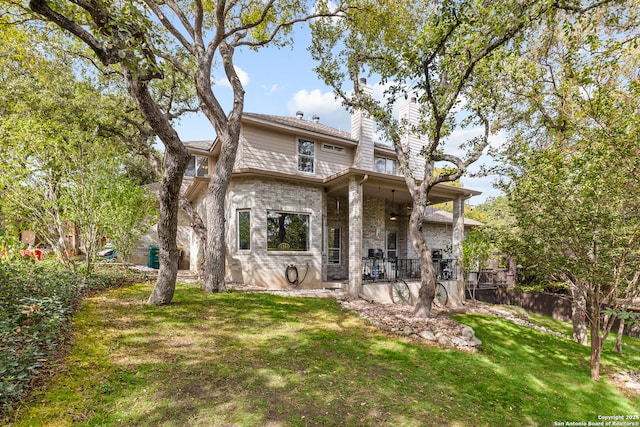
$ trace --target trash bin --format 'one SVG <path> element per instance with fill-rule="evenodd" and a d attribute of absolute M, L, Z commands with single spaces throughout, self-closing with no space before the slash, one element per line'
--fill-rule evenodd
<path fill-rule="evenodd" d="M 150 245 L 152 246 L 149 246 L 149 254 L 148 267 L 156 269 L 160 268 L 159 267 L 159 247 L 154 245 Z"/>

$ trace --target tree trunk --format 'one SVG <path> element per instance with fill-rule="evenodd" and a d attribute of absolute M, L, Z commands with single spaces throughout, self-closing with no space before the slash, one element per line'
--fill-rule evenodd
<path fill-rule="evenodd" d="M 421 273 L 421 284 L 418 295 L 418 299 L 414 311 L 414 316 L 426 318 L 431 315 L 432 304 L 435 296 L 435 287 L 436 279 L 431 254 L 420 228 L 424 214 L 424 207 L 415 203 L 410 218 L 409 230 L 413 245 L 419 261 Z"/>
<path fill-rule="evenodd" d="M 179 201 L 180 207 L 189 218 L 191 227 L 195 235 L 199 242 L 198 247 L 198 253 L 191 253 L 191 257 L 195 257 L 195 260 L 204 259 L 203 251 L 206 246 L 207 236 L 207 229 L 201 217 L 190 202 L 183 197 L 181 197 Z M 195 261 L 198 278 L 199 280 L 203 280 L 204 276 L 204 262 Z"/>
<path fill-rule="evenodd" d="M 207 239 L 205 249 L 204 278 L 203 289 L 207 292 L 222 292 L 226 291 L 225 274 L 226 244 L 225 233 L 226 213 L 225 202 L 226 194 L 230 181 L 239 141 L 240 115 L 229 119 L 227 127 L 228 132 L 225 137 L 219 134 L 219 138 L 222 145 L 221 153 L 208 186 L 207 197 Z"/>
<path fill-rule="evenodd" d="M 217 173 L 210 181 L 207 194 L 207 236 L 205 249 L 204 278 L 203 289 L 207 292 L 224 292 L 226 289 L 225 276 L 225 253 L 226 249 L 225 228 L 225 199 L 227 186 L 225 182 L 217 177 Z"/>
<path fill-rule="evenodd" d="M 623 354 L 622 341 L 622 336 L 624 332 L 625 324 L 625 323 L 624 319 L 619 319 L 619 326 L 618 328 L 616 342 L 614 346 L 613 351 L 617 352 L 622 355 Z"/>
<path fill-rule="evenodd" d="M 138 109 L 165 146 L 165 169 L 160 192 L 160 214 L 158 223 L 159 255 L 160 266 L 156 284 L 148 300 L 148 304 L 157 305 L 169 304 L 172 300 L 175 289 L 177 275 L 179 255 L 177 247 L 177 233 L 179 198 L 183 178 L 189 158 L 189 154 L 180 139 L 177 133 L 165 115 L 154 101 L 150 94 L 147 81 L 142 80 L 139 74 L 123 66 L 123 72 L 128 91 L 134 100 Z"/>
<path fill-rule="evenodd" d="M 174 295 L 178 269 L 179 253 L 177 246 L 178 206 L 183 175 L 187 165 L 188 156 L 180 156 L 167 148 L 166 157 L 166 167 L 160 192 L 160 214 L 158 224 L 159 252 L 159 262 L 160 266 L 156 284 L 148 300 L 148 304 L 157 305 L 164 305 L 170 303 Z"/>
<path fill-rule="evenodd" d="M 571 303 L 573 331 L 573 340 L 578 343 L 585 346 L 588 346 L 587 330 L 586 307 L 586 299 L 584 294 L 572 280 L 567 280 L 567 281 L 572 299 Z"/>
<path fill-rule="evenodd" d="M 208 201 L 207 228 L 207 240 L 205 250 L 205 277 L 203 285 L 203 289 L 208 292 L 220 292 L 226 290 L 225 275 L 226 242 L 225 235 L 225 196 L 229 185 L 239 143 L 242 114 L 244 105 L 244 90 L 233 64 L 234 48 L 221 40 L 219 50 L 226 76 L 233 89 L 234 100 L 232 110 L 227 117 L 211 90 L 211 56 L 199 58 L 200 65 L 196 77 L 196 87 L 201 104 L 203 113 L 214 126 L 221 149 L 220 154 L 209 183 L 207 194 Z"/>
<path fill-rule="evenodd" d="M 603 341 L 601 338 L 599 315 L 598 313 L 592 317 L 599 319 L 596 321 L 597 327 L 592 322 L 591 335 L 591 356 L 590 360 L 591 376 L 592 381 L 599 381 L 600 377 L 600 366 L 602 349 L 603 345 Z"/>

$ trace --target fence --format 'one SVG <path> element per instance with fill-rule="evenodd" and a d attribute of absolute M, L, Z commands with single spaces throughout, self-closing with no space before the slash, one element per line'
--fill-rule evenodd
<path fill-rule="evenodd" d="M 475 292 L 475 299 L 493 304 L 500 304 L 518 306 L 535 313 L 549 316 L 564 321 L 571 322 L 571 302 L 570 298 L 564 295 L 545 293 L 541 292 L 523 293 L 501 289 L 484 289 L 478 288 Z M 634 326 L 625 328 L 625 335 L 633 337 L 640 338 L 640 327 Z M 614 333 L 617 329 L 617 321 L 612 330 Z"/>
<path fill-rule="evenodd" d="M 381 258 L 363 258 L 363 279 L 375 281 L 392 281 L 398 278 L 406 281 L 417 280 L 421 279 L 421 274 L 419 260 L 415 259 L 403 259 L 393 258 L 389 259 Z M 433 262 L 437 280 L 457 280 L 457 260 L 453 259 L 434 259 Z"/>

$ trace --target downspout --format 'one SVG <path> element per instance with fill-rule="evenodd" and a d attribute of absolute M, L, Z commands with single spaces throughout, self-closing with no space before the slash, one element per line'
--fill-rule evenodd
<path fill-rule="evenodd" d="M 363 178 L 359 183 L 360 187 L 361 186 L 368 180 L 369 176 L 368 174 L 365 174 Z"/>

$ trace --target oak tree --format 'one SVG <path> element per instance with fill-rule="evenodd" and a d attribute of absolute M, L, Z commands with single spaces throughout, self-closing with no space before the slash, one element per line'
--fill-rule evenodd
<path fill-rule="evenodd" d="M 600 375 L 600 360 L 604 342 L 613 324 L 615 310 L 603 314 L 603 308 L 617 309 L 638 290 L 638 270 L 640 266 L 640 230 L 636 216 L 640 199 L 638 180 L 640 173 L 638 138 L 640 127 L 637 33 L 638 23 L 629 2 L 621 6 L 614 4 L 576 19 L 570 16 L 559 16 L 557 20 L 549 21 L 544 34 L 524 52 L 518 67 L 524 72 L 512 74 L 510 91 L 514 96 L 510 115 L 511 141 L 504 154 L 512 168 L 507 188 L 519 235 L 518 248 L 538 271 L 568 283 L 573 299 L 574 339 L 587 345 L 587 323 L 590 328 L 591 346 L 591 378 L 598 381 Z"/>
<path fill-rule="evenodd" d="M 158 227 L 160 242 L 160 269 L 157 283 L 148 302 L 152 304 L 168 304 L 171 300 L 175 289 L 178 255 L 176 243 L 177 215 L 180 187 L 188 159 L 188 154 L 172 124 L 173 110 L 160 100 L 162 94 L 154 90 L 154 85 L 169 73 L 178 73 L 192 84 L 199 108 L 212 125 L 221 150 L 211 174 L 207 195 L 205 266 L 204 289 L 211 292 L 225 290 L 225 213 L 224 200 L 237 150 L 245 90 L 234 65 L 236 51 L 242 48 L 258 50 L 265 45 L 283 45 L 290 42 L 289 34 L 293 25 L 320 16 L 330 15 L 327 2 L 321 1 L 314 5 L 294 0 L 270 0 L 265 2 L 217 0 L 213 2 L 172 0 L 159 2 L 152 0 L 117 2 L 99 2 L 79 0 L 30 0 L 29 7 L 33 12 L 78 38 L 88 46 L 101 63 L 122 73 L 128 89 L 142 115 L 165 146 L 166 159 L 161 193 L 161 209 Z M 232 107 L 227 112 L 216 95 L 212 74 L 214 66 L 219 66 L 233 91 Z"/>
<path fill-rule="evenodd" d="M 477 161 L 487 146 L 492 132 L 491 122 L 502 97 L 497 87 L 495 70 L 510 60 L 514 46 L 518 45 L 524 30 L 539 22 L 542 17 L 555 11 L 557 3 L 553 1 L 504 1 L 482 2 L 449 0 L 432 2 L 410 1 L 354 1 L 342 20 L 321 20 L 315 26 L 312 53 L 318 63 L 317 72 L 350 109 L 362 109 L 371 115 L 395 148 L 400 168 L 413 200 L 409 229 L 412 243 L 421 265 L 421 285 L 414 313 L 418 316 L 429 316 L 435 292 L 435 275 L 430 252 L 420 228 L 429 199 L 429 192 L 437 184 L 454 181 L 464 175 L 470 165 Z M 414 126 L 393 118 L 393 104 L 399 99 L 416 97 L 421 109 L 421 122 Z M 381 102 L 364 93 L 360 80 L 362 75 L 378 75 L 386 95 Z M 458 148 L 447 146 L 453 131 L 468 126 L 481 127 L 480 135 L 460 143 Z M 425 142 L 420 152 L 409 152 L 403 145 L 403 135 L 409 133 L 417 135 Z M 411 170 L 409 161 L 412 156 L 420 166 L 417 170 Z M 445 173 L 436 173 L 436 166 L 443 169 Z"/>

